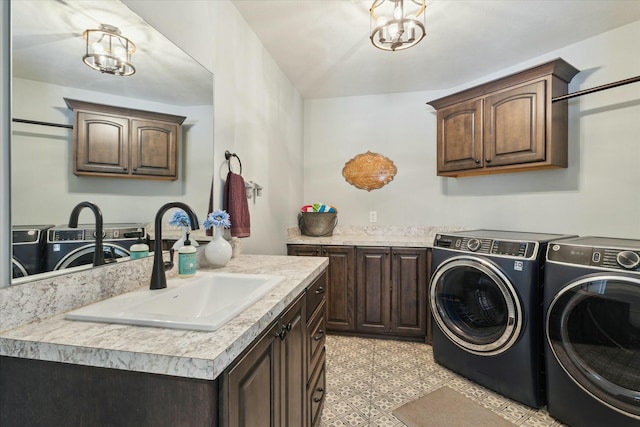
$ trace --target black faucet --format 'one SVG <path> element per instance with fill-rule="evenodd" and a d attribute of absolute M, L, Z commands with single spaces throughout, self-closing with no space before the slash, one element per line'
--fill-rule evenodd
<path fill-rule="evenodd" d="M 199 229 L 198 219 L 196 215 L 190 207 L 184 203 L 180 202 L 169 202 L 161 207 L 156 214 L 154 226 L 154 259 L 151 279 L 150 284 L 150 289 L 153 290 L 162 289 L 166 288 L 166 284 L 165 265 L 163 261 L 162 250 L 162 237 L 161 233 L 162 225 L 162 218 L 165 212 L 172 208 L 180 208 L 188 215 L 191 225 L 191 230 Z M 171 268 L 171 263 L 167 268 Z"/>
<path fill-rule="evenodd" d="M 101 211 L 97 205 L 88 201 L 84 201 L 75 206 L 71 213 L 68 226 L 72 228 L 77 228 L 78 224 L 78 218 L 81 210 L 86 207 L 93 211 L 95 218 L 95 244 L 93 266 L 105 265 L 103 245 L 103 217 Z"/>

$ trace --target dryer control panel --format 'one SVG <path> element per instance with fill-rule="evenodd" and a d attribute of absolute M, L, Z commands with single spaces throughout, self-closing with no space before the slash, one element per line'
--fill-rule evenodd
<path fill-rule="evenodd" d="M 633 248 L 611 248 L 555 243 L 549 245 L 547 256 L 548 261 L 561 263 L 595 267 L 599 267 L 605 269 L 635 271 L 640 271 L 640 250 Z"/>
<path fill-rule="evenodd" d="M 464 252 L 472 252 L 480 254 L 487 254 L 512 257 L 525 258 L 531 258 L 535 256 L 538 245 L 536 242 L 532 242 L 500 239 L 502 240 L 450 235 L 442 235 L 440 234 L 435 237 L 434 246 L 443 248 L 447 248 Z"/>

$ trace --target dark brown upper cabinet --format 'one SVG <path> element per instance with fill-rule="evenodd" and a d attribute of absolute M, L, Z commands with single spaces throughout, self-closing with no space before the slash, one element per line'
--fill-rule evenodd
<path fill-rule="evenodd" d="M 566 101 L 552 102 L 552 98 L 567 94 L 568 84 L 579 71 L 563 60 L 557 59 L 547 63 L 429 102 L 437 110 L 437 172 L 439 176 L 454 177 L 567 167 L 568 114 Z"/>
<path fill-rule="evenodd" d="M 181 134 L 180 127 L 186 117 L 104 105 L 64 98 L 68 107 L 74 111 L 73 152 L 74 174 L 78 176 L 90 176 L 161 180 L 176 180 L 178 176 L 178 150 Z"/>

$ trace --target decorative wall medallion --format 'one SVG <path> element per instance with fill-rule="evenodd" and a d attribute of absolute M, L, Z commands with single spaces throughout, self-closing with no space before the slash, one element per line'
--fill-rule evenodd
<path fill-rule="evenodd" d="M 347 182 L 358 188 L 369 191 L 380 188 L 392 181 L 397 171 L 396 167 L 391 160 L 386 157 L 379 154 L 368 151 L 366 153 L 358 154 L 352 159 L 345 163 L 342 173 Z"/>

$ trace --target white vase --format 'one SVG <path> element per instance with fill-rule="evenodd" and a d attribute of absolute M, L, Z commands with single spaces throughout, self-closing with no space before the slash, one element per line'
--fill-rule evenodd
<path fill-rule="evenodd" d="M 205 246 L 205 257 L 210 266 L 214 268 L 224 267 L 229 261 L 232 255 L 232 248 L 229 242 L 226 241 L 223 237 L 223 229 L 220 227 L 216 227 L 214 238 Z"/>

